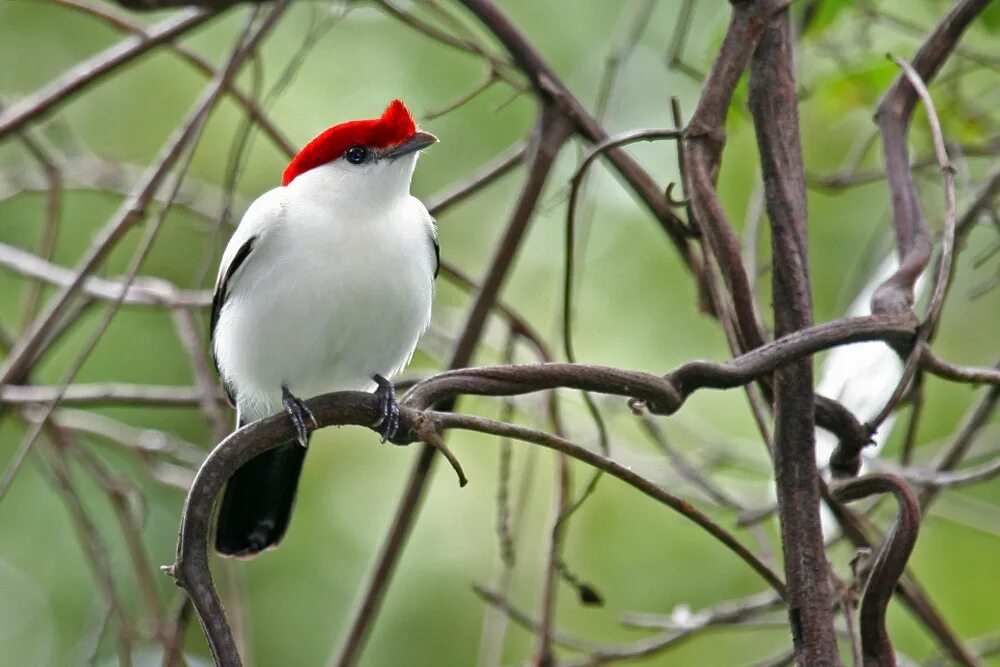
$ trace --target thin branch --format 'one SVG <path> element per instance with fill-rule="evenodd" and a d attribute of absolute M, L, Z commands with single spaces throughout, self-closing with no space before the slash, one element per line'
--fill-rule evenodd
<path fill-rule="evenodd" d="M 177 406 L 182 407 L 202 405 L 202 388 L 165 385 L 142 385 L 123 383 L 76 383 L 68 386 L 59 399 L 60 404 L 91 405 Z M 60 387 L 56 385 L 0 385 L 0 402 L 14 404 L 39 404 L 52 402 L 60 393 Z M 216 388 L 213 394 L 215 402 L 222 403 L 225 399 L 221 392 Z"/>
<path fill-rule="evenodd" d="M 923 102 L 931 129 L 935 151 L 944 183 L 945 199 L 944 228 L 939 268 L 927 314 L 921 326 L 913 349 L 908 356 L 903 372 L 894 391 L 878 415 L 869 422 L 869 429 L 873 432 L 895 408 L 919 367 L 921 349 L 932 336 L 947 293 L 953 269 L 956 226 L 954 176 L 955 170 L 948 157 L 940 124 L 931 96 L 916 70 L 902 59 L 893 58 L 894 62 L 900 67 L 909 83 Z M 886 283 L 882 284 L 873 297 L 873 312 L 879 312 L 876 303 Z M 912 302 L 912 293 L 916 277 L 914 283 L 906 286 Z"/>
<path fill-rule="evenodd" d="M 175 14 L 155 25 L 142 36 L 130 37 L 86 60 L 81 62 L 35 93 L 14 103 L 0 115 L 0 140 L 20 129 L 27 123 L 39 121 L 63 104 L 73 99 L 76 95 L 114 71 L 162 44 L 173 40 L 190 32 L 219 14 L 218 4 L 214 3 L 216 8 L 203 10 L 188 9 Z"/>
<path fill-rule="evenodd" d="M 895 667 L 896 660 L 885 624 L 886 609 L 917 540 L 920 520 L 920 505 L 915 493 L 903 479 L 890 475 L 868 475 L 845 483 L 832 490 L 838 500 L 849 502 L 877 494 L 892 493 L 900 506 L 897 520 L 889 532 L 872 568 L 863 597 L 859 619 L 865 667 Z"/>
<path fill-rule="evenodd" d="M 282 153 L 292 155 L 296 153 L 296 149 L 253 98 L 247 96 L 232 80 L 225 83 L 225 91 L 246 113 Z M 128 19 L 124 14 L 111 11 L 108 7 L 94 5 L 84 0 L 46 0 L 61 6 L 88 14 L 119 30 L 129 32 L 142 38 L 149 38 L 149 34 L 145 27 Z M 167 51 L 175 54 L 198 71 L 210 78 L 215 74 L 215 68 L 196 52 L 181 45 L 169 41 L 164 43 Z"/>
<path fill-rule="evenodd" d="M 918 94 L 906 72 L 898 76 L 877 108 L 876 119 L 882 138 L 883 152 L 892 200 L 893 221 L 901 261 L 898 270 L 877 289 L 872 300 L 873 313 L 900 312 L 912 308 L 914 284 L 929 262 L 931 249 L 930 238 L 910 172 L 907 144 L 907 134 Z M 960 0 L 923 43 L 912 63 L 913 69 L 922 81 L 930 82 L 954 49 L 965 30 L 991 0 Z"/>
<path fill-rule="evenodd" d="M 81 292 L 91 297 L 107 301 L 122 300 L 123 305 L 134 305 L 207 308 L 211 303 L 211 292 L 203 290 L 184 290 L 163 279 L 148 277 L 136 277 L 126 289 L 120 281 L 91 276 L 81 286 Z M 64 288 L 73 283 L 75 274 L 73 270 L 51 263 L 40 257 L 11 245 L 0 243 L 0 266 L 22 275 Z"/>

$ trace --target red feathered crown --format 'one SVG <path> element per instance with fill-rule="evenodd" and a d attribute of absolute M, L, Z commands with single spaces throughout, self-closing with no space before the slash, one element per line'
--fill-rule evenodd
<path fill-rule="evenodd" d="M 413 136 L 416 131 L 415 122 L 403 102 L 397 99 L 391 102 L 379 118 L 346 122 L 330 127 L 307 144 L 292 160 L 283 173 L 282 185 L 287 185 L 302 173 L 337 159 L 351 146 L 362 145 L 379 149 L 383 149 L 403 143 Z"/>

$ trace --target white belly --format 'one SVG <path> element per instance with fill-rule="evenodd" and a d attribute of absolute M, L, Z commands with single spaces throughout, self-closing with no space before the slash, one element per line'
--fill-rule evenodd
<path fill-rule="evenodd" d="M 281 411 L 282 385 L 301 399 L 337 390 L 372 390 L 374 373 L 390 377 L 405 366 L 429 320 L 433 288 L 433 259 L 426 223 L 412 214 L 427 215 L 420 211 L 399 211 L 385 220 L 338 223 L 326 217 L 310 215 L 262 235 L 224 304 L 216 330 L 215 349 L 221 373 L 233 389 L 238 408 L 245 419 L 255 420 Z"/>

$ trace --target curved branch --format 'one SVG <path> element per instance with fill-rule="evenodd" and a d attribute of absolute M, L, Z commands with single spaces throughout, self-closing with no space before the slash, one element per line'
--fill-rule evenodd
<path fill-rule="evenodd" d="M 878 494 L 893 493 L 899 505 L 899 514 L 879 553 L 866 586 L 860 613 L 860 628 L 865 667 L 894 667 L 896 662 L 890 638 L 885 626 L 886 610 L 905 568 L 918 536 L 920 519 L 920 506 L 918 498 L 910 486 L 901 477 L 885 474 L 873 474 L 849 481 L 831 491 L 838 500 L 850 502 Z"/>
<path fill-rule="evenodd" d="M 190 597 L 200 619 L 216 663 L 223 667 L 234 667 L 242 663 L 209 567 L 208 548 L 214 506 L 226 483 L 235 471 L 251 459 L 293 438 L 293 425 L 282 413 L 243 427 L 222 441 L 205 459 L 189 490 L 182 515 L 175 563 L 163 568 Z M 419 435 L 429 422 L 444 428 L 459 428 L 509 436 L 558 450 L 605 471 L 674 509 L 703 528 L 749 564 L 780 594 L 785 590 L 779 576 L 728 533 L 695 508 L 629 469 L 601 455 L 552 435 L 518 426 L 472 416 L 438 412 L 426 413 L 403 404 L 400 411 L 400 432 L 411 438 Z M 336 392 L 311 399 L 306 402 L 320 427 L 339 425 L 371 426 L 379 419 L 379 403 L 374 394 L 359 392 Z"/>
<path fill-rule="evenodd" d="M 785 587 L 779 576 L 728 532 L 687 502 L 624 466 L 598 453 L 575 444 L 563 438 L 530 428 L 466 414 L 430 412 L 426 414 L 443 428 L 457 428 L 500 436 L 535 444 L 560 452 L 600 470 L 632 486 L 648 496 L 670 507 L 702 528 L 746 562 L 781 596 L 785 596 Z"/>
<path fill-rule="evenodd" d="M 575 244 L 575 225 L 576 211 L 583 181 L 590 168 L 597 158 L 610 150 L 641 141 L 652 141 L 666 139 L 681 139 L 682 131 L 675 129 L 645 129 L 626 132 L 606 139 L 591 147 L 581 162 L 570 181 L 570 192 L 565 225 L 565 240 L 564 249 L 565 261 L 563 275 L 563 330 L 564 344 L 567 357 L 571 362 L 575 360 L 572 335 L 572 291 L 574 270 Z M 674 184 L 667 188 L 667 200 Z"/>
<path fill-rule="evenodd" d="M 882 146 L 891 198 L 893 219 L 900 259 L 899 269 L 876 290 L 872 300 L 872 312 L 900 312 L 911 308 L 914 297 L 913 292 L 916 281 L 929 262 L 931 249 L 930 237 L 910 171 L 907 136 L 918 93 L 906 71 L 897 77 L 876 110 L 876 119 L 882 138 Z M 953 51 L 965 30 L 991 0 L 961 0 L 938 25 L 921 47 L 913 60 L 912 68 L 922 81 L 930 82 Z"/>
<path fill-rule="evenodd" d="M 679 409 L 687 395 L 701 387 L 725 388 L 745 383 L 791 360 L 834 345 L 865 340 L 882 340 L 913 336 L 913 326 L 908 316 L 871 317 L 840 320 L 801 331 L 726 363 L 691 362 L 664 376 L 597 366 L 558 363 L 461 369 L 444 373 L 416 384 L 402 400 L 398 443 L 419 439 L 426 407 L 439 402 L 450 402 L 462 394 L 514 395 L 560 387 L 574 388 L 640 398 L 654 409 L 669 414 Z M 239 657 L 208 567 L 207 545 L 214 502 L 229 477 L 248 460 L 294 437 L 290 422 L 282 414 L 245 426 L 218 445 L 199 470 L 184 506 L 176 563 L 166 569 L 192 598 L 217 661 L 222 665 L 239 665 Z M 450 417 L 445 413 L 429 413 L 441 425 L 504 432 L 557 450 L 565 444 L 566 453 L 612 474 L 678 510 L 723 541 L 748 562 L 773 585 L 781 582 L 760 561 L 732 540 L 726 541 L 726 533 L 681 501 L 632 472 L 598 454 L 537 431 L 468 416 Z M 353 424 L 367 426 L 375 423 L 379 415 L 376 397 L 362 392 L 338 392 L 306 401 L 320 426 Z"/>
<path fill-rule="evenodd" d="M 643 401 L 653 413 L 668 415 L 677 411 L 689 395 L 702 388 L 725 389 L 746 384 L 792 361 L 838 345 L 875 340 L 898 342 L 910 340 L 915 333 L 916 322 L 910 314 L 844 318 L 801 330 L 726 362 L 691 361 L 661 377 L 648 373 L 584 364 L 555 363 L 459 369 L 442 373 L 417 383 L 404 397 L 403 402 L 412 407 L 423 409 L 463 394 L 490 395 L 514 395 L 555 388 L 569 388 L 630 397 Z"/>

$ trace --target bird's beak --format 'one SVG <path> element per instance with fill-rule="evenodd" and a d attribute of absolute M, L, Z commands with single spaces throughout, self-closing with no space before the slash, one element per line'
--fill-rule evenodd
<path fill-rule="evenodd" d="M 387 151 L 383 156 L 385 158 L 394 159 L 425 148 L 437 142 L 438 138 L 434 135 L 427 132 L 417 131 L 405 142 Z"/>

